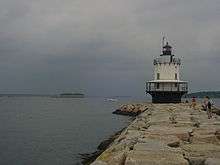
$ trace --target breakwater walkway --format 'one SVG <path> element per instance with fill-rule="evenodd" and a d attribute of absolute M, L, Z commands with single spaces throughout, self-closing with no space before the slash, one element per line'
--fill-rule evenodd
<path fill-rule="evenodd" d="M 91 165 L 216 165 L 220 165 L 220 117 L 216 115 L 211 119 L 208 119 L 206 112 L 200 111 L 200 107 L 195 110 L 191 109 L 188 104 L 147 104 L 143 104 L 144 107 L 148 107 L 148 109 L 139 115 L 121 134 Z"/>

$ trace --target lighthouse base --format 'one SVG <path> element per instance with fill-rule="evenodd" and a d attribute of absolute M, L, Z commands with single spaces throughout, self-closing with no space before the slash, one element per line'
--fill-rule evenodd
<path fill-rule="evenodd" d="M 177 91 L 179 92 L 161 91 L 162 92 L 150 91 L 152 92 L 148 92 L 152 97 L 152 103 L 181 103 L 181 99 L 183 95 L 187 93 L 188 92 L 185 92 L 181 91 L 183 92 Z"/>

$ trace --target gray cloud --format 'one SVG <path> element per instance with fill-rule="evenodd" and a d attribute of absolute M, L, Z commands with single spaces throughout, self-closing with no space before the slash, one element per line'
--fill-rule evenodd
<path fill-rule="evenodd" d="M 219 25 L 220 5 L 217 0 L 208 1 L 208 0 L 181 1 L 171 0 L 136 0 L 95 0 L 91 1 L 87 0 L 40 0 L 36 1 L 32 0 L 6 1 L 0 0 L 0 21 L 1 25 L 0 32 L 0 92 L 5 93 L 53 93 L 65 91 L 83 91 L 90 95 L 144 95 L 145 81 L 152 79 L 152 63 L 153 57 L 158 56 L 160 52 L 161 38 L 164 33 L 167 36 L 175 49 L 175 54 L 183 58 L 183 80 L 190 80 L 190 87 L 192 91 L 203 90 L 220 90 L 220 79 L 218 75 L 220 58 L 219 59 L 220 50 L 219 46 L 220 42 L 220 32 Z"/>

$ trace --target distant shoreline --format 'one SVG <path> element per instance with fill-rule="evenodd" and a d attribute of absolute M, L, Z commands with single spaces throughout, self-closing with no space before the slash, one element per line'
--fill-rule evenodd
<path fill-rule="evenodd" d="M 46 95 L 41 94 L 0 94 L 0 97 L 50 97 L 53 95 L 45 94 Z"/>
<path fill-rule="evenodd" d="M 85 95 L 83 94 L 78 93 L 74 94 L 73 92 L 73 94 L 69 93 L 64 93 L 62 94 L 0 94 L 0 97 L 42 97 L 57 98 L 85 98 Z"/>
<path fill-rule="evenodd" d="M 55 96 L 55 97 L 62 98 L 83 98 L 86 96 L 84 94 L 80 93 L 62 93 L 60 94 Z"/>
<path fill-rule="evenodd" d="M 203 97 L 208 96 L 212 98 L 220 98 L 220 91 L 202 91 L 200 92 L 195 92 L 187 94 L 183 97 L 188 98 L 195 97 L 200 98 L 205 98 Z"/>

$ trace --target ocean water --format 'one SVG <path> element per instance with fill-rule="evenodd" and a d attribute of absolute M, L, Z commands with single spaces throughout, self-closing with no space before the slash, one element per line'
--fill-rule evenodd
<path fill-rule="evenodd" d="M 80 163 L 79 153 L 83 153 L 94 152 L 101 141 L 107 138 L 115 132 L 120 130 L 130 122 L 130 118 L 125 116 L 113 115 L 112 111 L 119 107 L 119 105 L 125 103 L 134 101 L 133 99 L 127 98 L 123 98 L 116 102 L 112 102 L 108 101 L 104 98 L 85 98 L 81 99 L 61 98 L 37 97 L 0 97 L 0 165 L 72 165 Z"/>
<path fill-rule="evenodd" d="M 127 116 L 113 115 L 112 112 L 122 104 L 132 102 L 146 102 L 151 100 L 144 98 L 118 98 L 118 102 L 112 102 L 108 101 L 104 98 L 84 98 L 80 99 L 39 97 L 0 97 L 0 165 L 75 165 L 80 163 L 79 153 L 85 153 L 94 152 L 101 141 L 107 138 L 117 131 L 128 125 L 131 119 Z M 213 99 L 216 105 L 220 106 L 220 99 Z"/>

